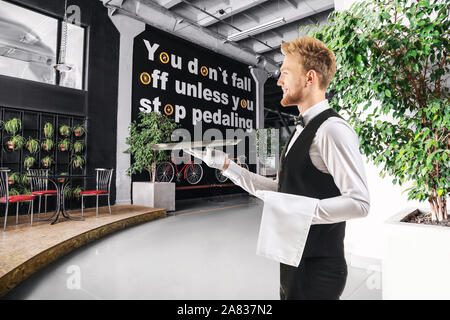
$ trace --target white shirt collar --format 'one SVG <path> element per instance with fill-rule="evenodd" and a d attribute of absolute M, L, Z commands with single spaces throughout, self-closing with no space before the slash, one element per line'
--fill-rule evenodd
<path fill-rule="evenodd" d="M 303 115 L 304 120 L 305 124 L 306 125 L 309 121 L 322 112 L 330 108 L 329 104 L 327 99 L 324 99 L 311 107 L 307 109 Z M 302 126 L 298 125 L 296 126 L 300 126 L 301 127 Z"/>

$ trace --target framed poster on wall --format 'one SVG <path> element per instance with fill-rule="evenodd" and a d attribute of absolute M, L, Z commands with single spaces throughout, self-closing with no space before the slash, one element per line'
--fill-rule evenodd
<path fill-rule="evenodd" d="M 249 66 L 155 28 L 147 25 L 146 30 L 134 38 L 133 66 L 132 120 L 136 120 L 139 111 L 163 113 L 179 125 L 181 134 L 172 135 L 173 142 L 190 141 L 206 141 L 239 138 L 256 128 L 256 84 L 250 72 Z M 204 174 L 194 194 L 200 196 L 217 193 L 214 188 L 221 185 L 230 185 L 230 181 L 219 182 L 214 171 L 203 164 Z M 236 146 L 232 156 L 239 157 L 243 165 L 249 158 L 250 140 L 244 138 L 241 145 Z M 237 192 L 243 192 L 238 186 L 229 188 L 221 188 L 220 193 Z M 133 176 L 133 181 L 148 181 L 147 174 Z M 190 185 L 183 178 L 177 181 L 177 187 Z M 175 156 L 185 157 L 181 150 Z M 255 171 L 255 165 L 249 165 L 250 170 Z M 223 151 L 230 151 L 224 147 Z"/>

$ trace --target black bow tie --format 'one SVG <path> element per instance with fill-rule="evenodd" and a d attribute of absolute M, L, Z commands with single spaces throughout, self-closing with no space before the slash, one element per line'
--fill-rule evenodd
<path fill-rule="evenodd" d="M 305 127 L 305 124 L 303 116 L 301 114 L 297 116 L 294 116 L 294 125 L 302 125 L 300 126 Z"/>

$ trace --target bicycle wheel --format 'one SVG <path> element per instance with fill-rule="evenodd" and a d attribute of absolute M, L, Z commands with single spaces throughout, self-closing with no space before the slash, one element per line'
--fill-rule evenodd
<path fill-rule="evenodd" d="M 221 183 L 222 183 L 228 180 L 228 178 L 221 173 L 223 172 L 219 169 L 215 169 L 215 175 L 217 180 Z"/>
<path fill-rule="evenodd" d="M 173 180 L 174 176 L 174 169 L 173 165 L 170 162 L 166 161 L 157 165 L 156 171 L 156 175 L 155 180 L 159 182 L 170 182 Z"/>
<path fill-rule="evenodd" d="M 191 184 L 197 184 L 201 179 L 203 175 L 203 168 L 198 164 L 190 164 L 186 169 L 185 173 L 186 175 L 186 180 Z"/>

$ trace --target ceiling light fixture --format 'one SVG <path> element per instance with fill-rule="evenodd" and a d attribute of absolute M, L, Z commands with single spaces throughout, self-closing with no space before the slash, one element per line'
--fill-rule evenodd
<path fill-rule="evenodd" d="M 285 17 L 281 17 L 272 21 L 259 25 L 243 31 L 241 31 L 232 35 L 228 36 L 227 40 L 230 41 L 238 41 L 246 38 L 253 35 L 269 30 L 282 24 L 286 23 Z"/>

